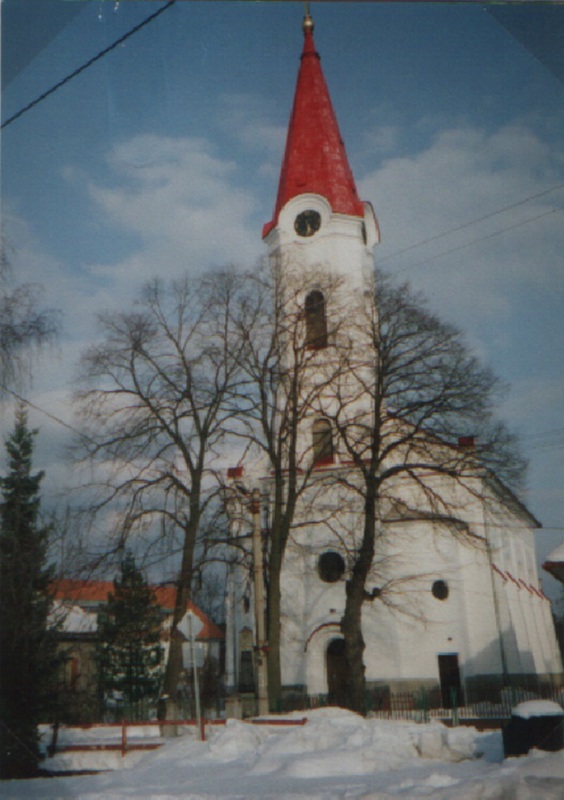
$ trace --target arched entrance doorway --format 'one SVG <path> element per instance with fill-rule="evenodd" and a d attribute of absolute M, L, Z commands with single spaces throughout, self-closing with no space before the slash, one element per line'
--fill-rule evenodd
<path fill-rule="evenodd" d="M 345 707 L 346 703 L 347 669 L 345 657 L 345 643 L 343 638 L 335 638 L 330 641 L 327 647 L 326 654 L 326 666 L 328 690 L 328 704 Z"/>

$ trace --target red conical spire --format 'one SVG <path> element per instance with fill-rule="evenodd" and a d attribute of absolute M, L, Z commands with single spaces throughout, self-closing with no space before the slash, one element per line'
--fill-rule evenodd
<path fill-rule="evenodd" d="M 313 22 L 307 13 L 303 23 L 304 43 L 291 117 L 288 130 L 285 153 L 282 165 L 276 202 L 272 221 L 264 226 L 263 237 L 267 235 L 277 223 L 280 211 L 289 200 L 304 193 L 313 193 L 321 195 L 329 201 L 333 212 L 360 217 L 364 217 L 364 205 L 359 198 L 338 125 L 313 39 Z"/>

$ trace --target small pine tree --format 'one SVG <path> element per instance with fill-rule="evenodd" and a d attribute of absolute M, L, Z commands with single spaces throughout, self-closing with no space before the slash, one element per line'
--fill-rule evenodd
<path fill-rule="evenodd" d="M 40 499 L 38 490 L 44 473 L 32 473 L 33 440 L 37 432 L 28 430 L 26 413 L 21 408 L 17 411 L 14 431 L 6 442 L 9 465 L 8 475 L 0 479 L 2 498 L 0 505 L 0 778 L 29 777 L 37 772 L 39 757 L 37 727 L 44 713 L 48 715 L 52 700 L 53 680 L 59 664 L 56 654 L 57 647 L 54 630 L 47 624 L 52 599 L 48 593 L 53 571 L 46 564 L 49 530 L 39 524 Z"/>
<path fill-rule="evenodd" d="M 124 705 L 123 712 L 131 718 L 140 718 L 143 714 L 144 702 L 157 699 L 162 677 L 161 617 L 154 592 L 146 582 L 142 573 L 137 567 L 133 557 L 128 553 L 121 564 L 121 577 L 114 579 L 114 592 L 109 595 L 107 606 L 99 615 L 97 656 L 101 694 L 105 701 L 121 699 Z"/>

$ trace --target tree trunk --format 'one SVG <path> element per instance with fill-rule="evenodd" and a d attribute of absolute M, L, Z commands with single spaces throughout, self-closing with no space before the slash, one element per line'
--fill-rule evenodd
<path fill-rule="evenodd" d="M 268 565 L 267 609 L 268 663 L 269 699 L 271 711 L 282 710 L 281 641 L 281 574 L 286 546 L 294 516 L 297 496 L 296 481 L 295 449 L 292 445 L 289 462 L 293 466 L 288 470 L 286 499 L 283 490 L 286 479 L 279 468 L 275 474 L 275 489 L 274 510 L 270 535 L 270 543 Z"/>
<path fill-rule="evenodd" d="M 364 656 L 365 644 L 362 631 L 362 608 L 367 596 L 366 585 L 374 557 L 375 548 L 377 492 L 376 483 L 368 477 L 366 481 L 366 490 L 364 515 L 363 536 L 352 572 L 346 586 L 346 599 L 344 615 L 341 621 L 341 627 L 345 642 L 345 656 L 347 664 L 348 678 L 347 704 L 350 709 L 358 713 L 366 714 L 366 686 Z"/>
<path fill-rule="evenodd" d="M 172 626 L 171 625 L 169 652 L 167 660 L 163 685 L 163 693 L 169 697 L 171 702 L 175 702 L 176 698 L 177 688 L 183 667 L 183 653 L 182 648 L 183 638 L 177 629 L 177 625 L 181 620 L 189 599 L 189 591 L 182 587 L 178 586 Z"/>
<path fill-rule="evenodd" d="M 182 644 L 184 640 L 177 628 L 186 610 L 191 594 L 195 540 L 195 533 L 198 529 L 199 519 L 195 523 L 193 520 L 185 532 L 182 562 L 179 578 L 177 585 L 176 597 L 170 636 L 170 644 L 163 685 L 163 693 L 168 696 L 170 702 L 176 702 L 177 688 L 183 668 L 183 661 Z"/>
<path fill-rule="evenodd" d="M 365 648 L 361 622 L 363 599 L 363 586 L 352 578 L 347 582 L 346 591 L 346 601 L 345 610 L 341 624 L 345 641 L 345 657 L 347 665 L 347 689 L 346 698 L 348 708 L 360 714 L 365 714 L 365 697 L 366 693 L 365 670 L 363 655 Z"/>
<path fill-rule="evenodd" d="M 280 580 L 280 568 L 273 564 L 271 555 L 269 566 L 269 575 L 267 613 L 268 657 L 268 683 L 269 705 L 272 711 L 281 711 L 281 655 L 280 651 L 281 641 L 281 630 L 280 619 L 281 603 Z"/>

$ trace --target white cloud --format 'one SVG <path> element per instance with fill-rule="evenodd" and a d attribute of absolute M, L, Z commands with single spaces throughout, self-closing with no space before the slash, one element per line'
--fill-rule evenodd
<path fill-rule="evenodd" d="M 397 147 L 401 131 L 397 126 L 387 125 L 378 125 L 373 128 L 365 132 L 363 136 L 363 147 L 373 155 L 379 153 L 390 153 Z"/>
<path fill-rule="evenodd" d="M 507 126 L 491 133 L 462 125 L 441 131 L 426 150 L 405 157 L 389 159 L 358 183 L 361 197 L 372 200 L 381 223 L 383 242 L 375 252 L 383 267 L 422 288 L 439 314 L 462 325 L 479 355 L 486 360 L 491 353 L 519 357 L 531 318 L 535 317 L 538 343 L 545 327 L 547 348 L 561 336 L 561 318 L 553 310 L 564 291 L 564 229 L 562 211 L 530 223 L 524 221 L 563 204 L 564 190 L 554 192 L 386 261 L 385 257 L 564 182 L 562 157 L 525 124 Z M 166 279 L 190 269 L 198 270 L 229 263 L 252 264 L 263 251 L 255 222 L 260 210 L 239 164 L 221 157 L 202 139 L 139 136 L 114 149 L 110 163 L 112 178 L 104 184 L 93 176 L 69 168 L 65 176 L 86 185 L 94 205 L 93 216 L 108 239 L 125 231 L 138 243 L 121 260 L 66 265 L 49 256 L 24 220 L 13 217 L 8 226 L 15 241 L 14 267 L 18 280 L 39 280 L 45 285 L 44 304 L 64 310 L 64 333 L 58 353 L 45 353 L 36 372 L 37 404 L 65 421 L 72 421 L 69 386 L 80 351 L 94 338 L 95 312 L 129 305 L 143 282 L 157 274 Z M 501 413 L 523 432 L 546 421 L 549 429 L 560 427 L 563 393 L 562 366 L 555 362 L 555 375 L 538 377 L 529 352 L 509 377 L 514 385 Z M 240 145 L 265 157 L 260 171 L 278 172 L 285 128 L 273 126 L 247 96 L 222 103 L 223 123 Z M 561 468 L 550 473 L 531 450 L 535 462 L 530 479 L 533 509 L 543 520 L 561 518 L 562 496 L 556 483 L 561 477 Z M 48 467 L 49 483 L 65 485 L 62 453 L 56 450 L 58 423 L 36 414 L 31 422 L 42 429 L 41 464 Z M 374 130 L 374 147 L 393 148 L 396 133 L 393 128 Z M 560 323 L 559 331 L 543 323 L 543 300 L 553 302 L 552 316 Z M 529 321 L 516 318 L 516 306 L 529 299 Z M 500 236 L 490 236 L 500 228 L 514 226 Z M 475 238 L 473 246 L 455 249 Z"/>
<path fill-rule="evenodd" d="M 562 318 L 564 314 L 564 188 L 543 194 L 547 189 L 564 183 L 564 162 L 560 146 L 543 139 L 528 122 L 503 126 L 492 132 L 461 124 L 441 130 L 427 148 L 408 156 L 390 158 L 359 182 L 361 197 L 372 200 L 380 222 L 383 243 L 374 252 L 383 269 L 421 289 L 438 315 L 460 325 L 477 355 L 511 383 L 510 390 L 499 410 L 500 416 L 523 435 L 524 452 L 531 462 L 527 503 L 545 524 L 561 527 L 564 496 L 562 489 L 562 448 L 543 449 L 542 433 L 561 429 L 564 397 Z M 440 234 L 483 218 L 480 222 L 435 239 Z M 493 212 L 514 205 L 513 209 L 497 214 Z M 528 197 L 532 200 L 515 206 Z M 405 253 L 385 258 L 406 249 Z"/>
<path fill-rule="evenodd" d="M 287 131 L 287 120 L 280 124 L 272 123 L 273 110 L 262 96 L 245 93 L 231 93 L 220 96 L 219 101 L 220 107 L 218 118 L 220 126 L 244 146 L 253 150 L 261 152 L 274 159 L 279 167 Z"/>
<path fill-rule="evenodd" d="M 249 221 L 255 210 L 253 196 L 236 184 L 236 165 L 213 155 L 205 142 L 195 139 L 178 139 L 150 136 L 140 136 L 116 148 L 111 159 L 117 178 L 116 186 L 102 186 L 91 180 L 88 189 L 93 200 L 114 224 L 138 235 L 141 248 L 121 264 L 110 264 L 93 267 L 93 273 L 118 280 L 127 278 L 133 284 L 155 274 L 176 274 L 187 269 L 199 270 L 213 264 L 220 265 L 230 262 L 253 263 L 260 249 L 256 234 Z"/>
<path fill-rule="evenodd" d="M 43 285 L 41 305 L 61 309 L 63 313 L 63 331 L 58 347 L 43 352 L 34 367 L 34 384 L 30 389 L 36 409 L 30 409 L 30 423 L 40 428 L 41 434 L 37 444 L 37 465 L 47 468 L 46 493 L 53 497 L 61 486 L 70 487 L 75 478 L 65 460 L 64 445 L 70 441 L 70 431 L 60 423 L 73 424 L 72 385 L 80 353 L 96 338 L 96 314 L 101 311 L 128 307 L 145 281 L 157 275 L 167 280 L 189 270 L 198 271 L 230 263 L 252 265 L 263 249 L 252 217 L 256 211 L 253 196 L 237 184 L 237 166 L 231 161 L 216 157 L 204 140 L 141 136 L 117 146 L 111 155 L 110 165 L 115 179 L 111 184 L 102 185 L 79 168 L 67 167 L 64 178 L 85 185 L 96 207 L 92 219 L 102 219 L 106 237 L 125 231 L 134 234 L 138 241 L 127 256 L 118 261 L 76 264 L 66 264 L 48 255 L 27 221 L 12 212 L 5 222 L 14 246 L 13 263 L 15 277 L 21 282 L 38 281 Z M 4 422 L 11 425 L 11 415 L 7 411 Z"/>
<path fill-rule="evenodd" d="M 111 154 L 111 165 L 115 179 L 112 185 L 102 185 L 79 169 L 67 167 L 65 179 L 86 185 L 98 211 L 92 211 L 93 220 L 105 215 L 106 237 L 125 230 L 138 236 L 138 244 L 120 261 L 76 264 L 62 262 L 50 256 L 27 221 L 5 206 L 4 221 L 13 245 L 13 272 L 19 282 L 39 282 L 42 286 L 41 305 L 61 309 L 63 330 L 57 349 L 43 351 L 34 368 L 34 393 L 40 407 L 67 422 L 71 421 L 70 391 L 79 355 L 96 337 L 96 313 L 129 306 L 144 282 L 155 276 L 169 279 L 190 270 L 199 271 L 230 263 L 252 265 L 263 249 L 251 217 L 256 211 L 252 194 L 238 186 L 236 164 L 217 157 L 203 140 L 140 136 L 120 145 Z M 34 424 L 40 425 L 46 439 L 54 439 L 57 424 L 41 413 Z"/>
<path fill-rule="evenodd" d="M 562 255 L 564 251 L 564 190 L 556 191 L 500 214 L 494 212 L 564 182 L 564 169 L 558 152 L 526 126 L 514 124 L 490 133 L 472 127 L 443 130 L 427 149 L 408 157 L 390 159 L 360 182 L 361 196 L 373 199 L 382 230 L 382 244 L 375 254 L 384 269 L 402 276 L 424 289 L 438 308 L 451 310 L 450 316 L 470 324 L 472 320 L 509 314 L 513 294 L 532 288 L 551 292 L 564 290 Z M 489 217 L 481 222 L 433 241 L 437 235 L 484 217 Z M 393 258 L 386 258 L 415 244 L 419 246 Z M 562 210 L 550 214 L 555 207 Z"/>

